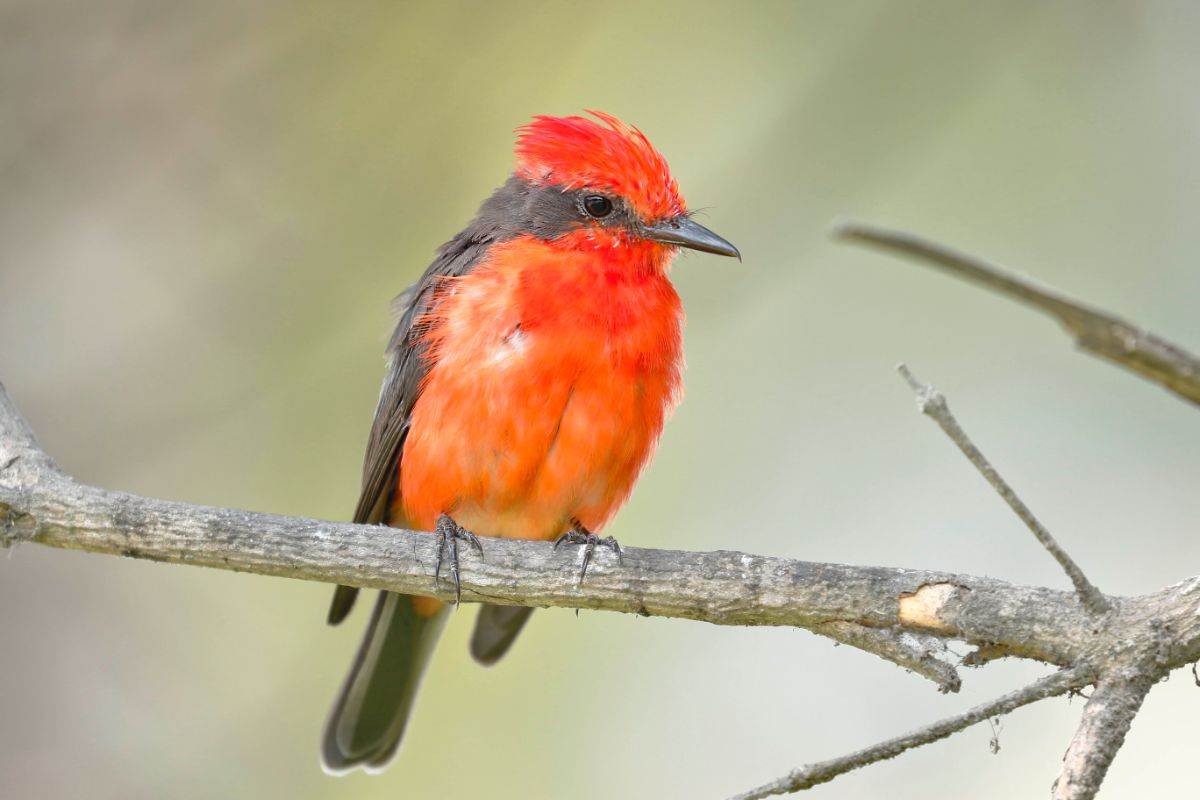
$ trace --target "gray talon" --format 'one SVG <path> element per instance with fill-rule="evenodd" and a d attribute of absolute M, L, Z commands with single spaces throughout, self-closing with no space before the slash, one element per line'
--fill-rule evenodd
<path fill-rule="evenodd" d="M 584 578 L 597 546 L 605 547 L 613 551 L 618 557 L 618 563 L 623 563 L 623 550 L 615 538 L 611 536 L 602 539 L 584 528 L 577 524 L 573 528 L 558 538 L 554 544 L 555 551 L 563 543 L 583 545 L 583 555 L 581 567 L 576 583 L 582 584 Z"/>

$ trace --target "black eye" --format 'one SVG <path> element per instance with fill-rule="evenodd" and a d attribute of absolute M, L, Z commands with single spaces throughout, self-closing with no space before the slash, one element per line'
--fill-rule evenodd
<path fill-rule="evenodd" d="M 613 208 L 612 202 L 607 197 L 600 195 L 588 195 L 583 200 L 583 207 L 586 213 L 590 216 L 597 219 L 603 218 L 607 216 L 612 212 Z"/>

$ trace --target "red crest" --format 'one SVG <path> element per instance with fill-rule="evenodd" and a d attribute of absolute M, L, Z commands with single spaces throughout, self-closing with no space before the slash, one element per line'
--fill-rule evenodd
<path fill-rule="evenodd" d="M 538 116 L 530 123 L 518 129 L 516 174 L 535 184 L 555 184 L 571 190 L 588 187 L 618 195 L 628 200 L 644 219 L 651 221 L 678 216 L 686 211 L 685 203 L 663 157 L 640 130 L 602 112 L 588 110 L 599 122 L 580 116 L 558 117 Z"/>

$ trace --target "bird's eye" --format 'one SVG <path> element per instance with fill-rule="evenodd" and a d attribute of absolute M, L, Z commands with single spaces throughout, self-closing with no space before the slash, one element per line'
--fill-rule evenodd
<path fill-rule="evenodd" d="M 588 195 L 583 200 L 583 207 L 585 212 L 593 218 L 599 219 L 607 216 L 613 211 L 613 205 L 609 198 L 602 195 Z"/>

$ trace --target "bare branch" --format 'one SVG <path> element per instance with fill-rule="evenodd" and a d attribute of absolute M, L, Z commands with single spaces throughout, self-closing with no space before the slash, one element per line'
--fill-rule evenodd
<path fill-rule="evenodd" d="M 905 364 L 899 364 L 898 370 L 917 395 L 919 410 L 934 420 L 1011 508 L 1068 575 L 1085 606 L 1097 616 L 1111 610 L 1111 605 L 1104 596 L 1087 578 L 1083 571 L 1063 549 L 982 453 L 960 426 L 950 410 L 944 396 L 932 386 L 920 383 Z"/>
<path fill-rule="evenodd" d="M 1072 594 L 980 577 L 932 571 L 816 563 L 722 551 L 707 553 L 627 548 L 622 562 L 601 553 L 582 586 L 576 584 L 573 558 L 544 542 L 496 539 L 485 542 L 483 559 L 470 550 L 463 553 L 462 599 L 471 602 L 598 609 L 736 625 L 798 626 L 854 644 L 872 641 L 869 650 L 913 670 L 913 649 L 883 644 L 884 636 L 850 636 L 840 622 L 884 631 L 1002 646 L 1014 655 L 1061 666 L 1071 664 L 1109 636 L 1157 635 L 1146 629 L 1149 614 L 1172 623 L 1176 642 L 1168 655 L 1171 668 L 1200 659 L 1200 593 L 1170 588 L 1156 594 L 1122 600 L 1121 613 L 1099 630 Z M 48 459 L 29 458 L 0 471 L 0 516 L 17 522 L 0 528 L 6 540 L 29 539 L 47 546 L 394 591 L 451 599 L 452 587 L 433 582 L 434 538 L 425 532 L 295 518 L 156 500 L 82 485 L 55 469 Z M 0 441 L 0 454 L 20 449 L 15 441 Z M 10 403 L 0 401 L 0 416 L 16 414 Z M 18 430 L 11 418 L 0 430 Z"/>
<path fill-rule="evenodd" d="M 981 284 L 1008 298 L 1042 311 L 1056 319 L 1074 338 L 1079 347 L 1097 356 L 1137 373 L 1194 403 L 1200 404 L 1200 358 L 1161 338 L 1137 327 L 1108 312 L 1087 305 L 1056 290 L 972 256 L 905 232 L 889 230 L 858 222 L 836 223 L 832 232 L 835 238 L 875 246 L 891 252 L 916 258 L 964 279 Z"/>
<path fill-rule="evenodd" d="M 1060 695 L 1089 683 L 1088 671 L 1080 666 L 1051 673 L 1023 689 L 1005 695 L 994 701 L 974 707 L 963 713 L 946 718 L 925 727 L 842 757 L 809 765 L 793 771 L 777 780 L 736 796 L 731 800 L 759 800 L 770 796 L 801 791 L 826 782 L 853 770 L 895 757 L 911 749 L 943 739 L 969 726 L 1043 699 Z"/>
<path fill-rule="evenodd" d="M 472 602 L 599 609 L 699 620 L 718 624 L 799 626 L 863 648 L 949 686 L 953 672 L 922 658 L 911 643 L 901 644 L 900 634 L 1005 644 L 1027 657 L 1062 665 L 1093 643 L 1089 620 L 1067 594 L 982 578 L 926 571 L 820 564 L 729 552 L 699 553 L 627 548 L 621 563 L 602 553 L 580 587 L 570 553 L 555 552 L 550 542 L 488 539 L 482 559 L 469 549 L 462 554 L 462 600 Z M 54 547 L 380 589 L 452 599 L 452 587 L 434 582 L 431 573 L 436 558 L 434 537 L 425 532 L 294 518 L 163 501 L 82 485 L 59 471 L 37 448 L 31 433 L 0 385 L 0 464 L 12 462 L 0 471 L 0 544 L 26 539 Z M 873 634 L 829 623 L 841 623 L 881 631 Z M 1196 657 L 1200 657 L 1200 623 L 1196 624 Z"/>
<path fill-rule="evenodd" d="M 1068 663 L 1093 642 L 1090 621 L 1072 594 L 972 576 L 929 571 L 816 563 L 722 551 L 708 553 L 626 548 L 621 563 L 606 553 L 598 555 L 582 585 L 577 585 L 574 553 L 555 552 L 549 542 L 488 539 L 482 558 L 472 550 L 460 552 L 462 601 L 594 609 L 698 620 L 717 624 L 796 626 L 822 633 L 825 623 L 844 622 L 890 632 L 897 628 L 938 638 L 960 638 L 971 643 L 1000 642 L 1020 651 L 1021 655 L 1056 664 Z M 12 489 L 0 484 L 0 510 L 9 509 L 22 520 L 18 537 L 53 547 L 379 589 L 452 599 L 453 587 L 431 578 L 436 556 L 434 538 L 426 532 L 296 518 L 163 501 L 81 485 L 64 476 L 44 475 L 35 486 Z M 877 646 L 871 650 L 888 658 L 891 651 Z M 1200 656 L 1200 618 L 1196 637 Z M 901 664 L 913 668 L 907 654 Z"/>
<path fill-rule="evenodd" d="M 937 654 L 947 651 L 943 641 L 933 636 L 896 629 L 871 628 L 851 622 L 832 621 L 821 624 L 815 631 L 840 642 L 874 654 L 927 678 L 936 683 L 940 692 L 949 693 L 960 691 L 961 680 L 954 666 L 939 658 Z"/>
<path fill-rule="evenodd" d="M 1063 758 L 1061 771 L 1053 786 L 1052 800 L 1090 800 L 1095 797 L 1108 770 L 1145 698 L 1157 679 L 1157 675 L 1150 669 L 1136 668 L 1127 670 L 1113 669 L 1097 683 L 1083 710 L 1079 727 Z"/>

